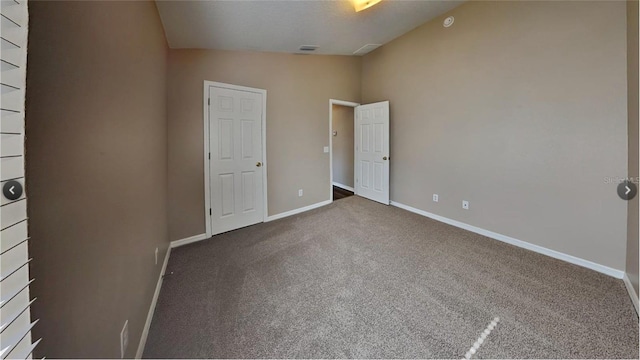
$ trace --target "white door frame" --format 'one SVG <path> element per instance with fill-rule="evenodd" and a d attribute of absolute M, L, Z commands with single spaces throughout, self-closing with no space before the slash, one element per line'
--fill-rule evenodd
<path fill-rule="evenodd" d="M 330 168 L 329 194 L 329 198 L 332 203 L 333 201 L 333 143 L 332 139 L 333 137 L 332 117 L 333 109 L 333 105 L 338 105 L 350 107 L 354 108 L 354 131 L 355 129 L 355 107 L 362 105 L 359 103 L 352 102 L 334 99 L 329 99 L 329 146 Z M 355 184 L 355 160 L 354 162 L 354 186 Z M 354 152 L 355 150 L 355 130 L 354 132 Z"/>
<path fill-rule="evenodd" d="M 263 223 L 268 216 L 267 191 L 267 166 L 266 141 L 266 105 L 267 91 L 263 89 L 259 89 L 229 84 L 204 80 L 203 103 L 204 131 L 204 177 L 205 205 L 204 209 L 207 238 L 212 236 L 212 219 L 210 214 L 211 208 L 210 173 L 210 162 L 209 155 L 210 151 L 209 144 L 209 137 L 210 133 L 209 124 L 209 101 L 210 95 L 209 88 L 214 87 L 262 94 L 262 153 L 263 175 Z"/>

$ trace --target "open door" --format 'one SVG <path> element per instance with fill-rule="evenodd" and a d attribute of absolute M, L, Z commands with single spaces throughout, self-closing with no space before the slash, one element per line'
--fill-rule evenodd
<path fill-rule="evenodd" d="M 227 84 L 211 83 L 208 89 L 209 141 L 210 216 L 212 235 L 255 224 L 264 221 L 264 197 L 263 112 L 263 99 L 265 95 L 260 89 L 242 88 Z"/>
<path fill-rule="evenodd" d="M 375 103 L 358 106 L 355 109 L 355 193 L 360 196 L 388 205 L 389 199 L 389 101 Z"/>

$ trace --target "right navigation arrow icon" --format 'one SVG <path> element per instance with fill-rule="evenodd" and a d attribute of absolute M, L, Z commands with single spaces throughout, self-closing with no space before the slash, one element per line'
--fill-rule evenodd
<path fill-rule="evenodd" d="M 619 184 L 617 188 L 617 192 L 620 198 L 624 200 L 629 200 L 633 199 L 636 195 L 638 189 L 636 184 L 628 180 L 625 180 Z"/>

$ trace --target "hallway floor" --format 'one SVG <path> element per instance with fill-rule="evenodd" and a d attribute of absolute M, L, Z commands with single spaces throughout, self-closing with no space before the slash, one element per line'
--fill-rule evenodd
<path fill-rule="evenodd" d="M 342 199 L 354 195 L 354 193 L 348 190 L 335 186 L 333 186 L 333 199 L 336 200 Z"/>

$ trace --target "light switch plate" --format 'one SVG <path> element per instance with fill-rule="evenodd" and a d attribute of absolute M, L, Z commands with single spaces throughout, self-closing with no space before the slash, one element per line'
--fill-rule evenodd
<path fill-rule="evenodd" d="M 326 146 L 324 148 L 324 153 L 329 153 L 329 148 L 330 147 Z"/>

